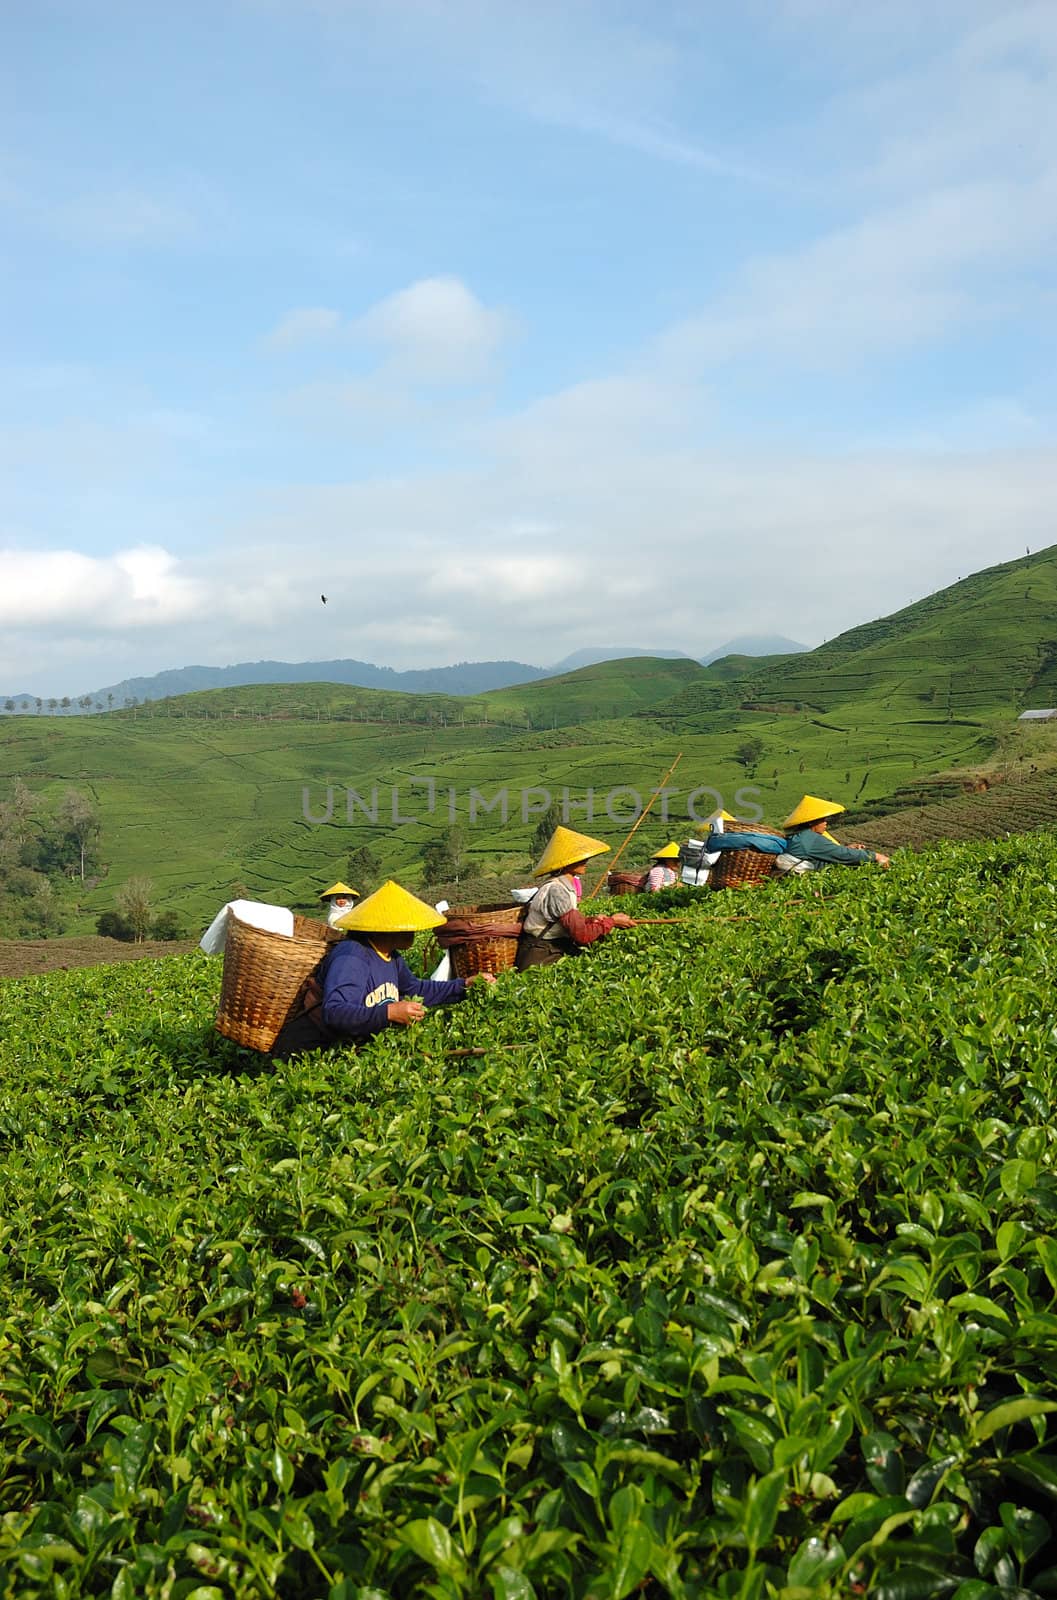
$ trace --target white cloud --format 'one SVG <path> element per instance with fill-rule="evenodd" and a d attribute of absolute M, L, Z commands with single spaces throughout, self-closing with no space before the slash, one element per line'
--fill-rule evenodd
<path fill-rule="evenodd" d="M 478 378 L 485 374 L 510 328 L 504 313 L 487 308 L 457 277 L 426 278 L 380 301 L 350 327 L 351 334 L 381 345 L 397 368 L 413 380 L 441 382 Z"/>
<path fill-rule="evenodd" d="M 294 308 L 287 313 L 266 338 L 265 342 L 270 348 L 285 349 L 327 339 L 337 334 L 342 326 L 342 317 L 338 311 L 324 307 Z"/>
<path fill-rule="evenodd" d="M 365 39 L 407 62 L 426 62 L 432 77 L 443 74 L 456 84 L 473 86 L 489 101 L 544 125 L 722 179 L 770 184 L 773 177 L 725 146 L 703 144 L 680 129 L 670 112 L 674 93 L 686 76 L 686 54 L 692 46 L 695 69 L 718 70 L 709 60 L 711 21 L 701 21 L 691 9 L 673 9 L 661 27 L 647 7 L 616 8 L 605 0 L 537 0 L 529 6 L 514 0 L 313 0 L 313 7 L 359 61 Z"/>
<path fill-rule="evenodd" d="M 1004 265 L 1021 265 L 1048 253 L 1057 237 L 1057 165 L 1052 172 L 1028 184 L 969 184 L 938 190 L 869 214 L 796 250 L 746 263 L 736 287 L 662 336 L 656 344 L 660 360 L 676 370 L 701 370 L 750 352 L 769 361 L 795 357 L 807 367 L 855 364 L 868 355 L 938 340 L 959 324 L 987 322 L 1021 309 L 993 272 Z"/>
<path fill-rule="evenodd" d="M 543 664 L 601 638 L 697 653 L 740 633 L 778 632 L 809 642 L 897 608 L 969 572 L 1044 546 L 1052 537 L 1047 508 L 1057 501 L 1057 448 L 965 452 L 895 449 L 835 457 L 689 448 L 613 452 L 602 432 L 584 431 L 582 451 L 568 456 L 557 448 L 562 429 L 557 407 L 554 456 L 544 480 L 539 417 L 531 420 L 533 454 L 519 467 L 515 436 L 503 457 L 476 470 L 277 491 L 239 511 L 240 530 L 183 562 L 154 547 L 95 557 L 73 550 L 35 555 L 13 549 L 0 559 L 0 691 L 76 694 L 116 679 L 197 661 L 300 660 L 352 656 L 398 667 L 435 665 L 458 659 L 513 658 Z"/>
<path fill-rule="evenodd" d="M 144 546 L 121 551 L 110 557 L 95 557 L 73 550 L 35 552 L 13 549 L 0 551 L 0 625 L 21 631 L 39 627 L 69 629 L 79 632 L 135 632 L 146 627 L 165 626 L 201 615 L 206 597 L 203 586 L 185 574 L 174 556 L 159 547 Z"/>
<path fill-rule="evenodd" d="M 330 307 L 297 308 L 287 313 L 265 339 L 266 346 L 279 351 L 321 342 L 351 350 L 358 346 L 376 347 L 382 357 L 380 376 L 392 386 L 466 383 L 486 377 L 503 343 L 512 332 L 512 322 L 505 312 L 486 306 L 457 276 L 442 276 L 421 279 L 381 299 L 358 316 L 347 319 Z M 328 380 L 327 388 L 355 391 L 365 380 Z"/>
<path fill-rule="evenodd" d="M 493 555 L 479 550 L 466 557 L 452 556 L 437 566 L 429 581 L 430 592 L 456 600 L 471 599 L 493 606 L 521 606 L 567 602 L 571 590 L 578 609 L 590 575 L 587 565 L 581 557 L 553 552 Z"/>
<path fill-rule="evenodd" d="M 722 150 L 706 148 L 667 124 L 638 120 L 625 114 L 615 114 L 593 109 L 581 102 L 559 103 L 550 100 L 534 109 L 538 120 L 551 122 L 566 129 L 594 136 L 621 147 L 661 161 L 696 170 L 711 177 L 769 187 L 785 183 L 776 175 Z"/>

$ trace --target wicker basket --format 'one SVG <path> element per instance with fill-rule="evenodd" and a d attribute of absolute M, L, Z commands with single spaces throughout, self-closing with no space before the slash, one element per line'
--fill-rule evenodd
<path fill-rule="evenodd" d="M 710 886 L 714 889 L 754 887 L 775 874 L 776 855 L 747 848 L 739 850 L 723 850 L 710 873 Z M 766 825 L 734 821 L 725 823 L 725 833 L 756 833 L 784 839 L 782 831 Z"/>
<path fill-rule="evenodd" d="M 614 896 L 632 893 L 639 893 L 644 891 L 648 877 L 648 872 L 637 871 L 618 870 L 607 873 L 607 892 Z"/>
<path fill-rule="evenodd" d="M 257 929 L 233 916 L 229 918 L 219 1005 L 215 1024 L 217 1031 L 238 1044 L 263 1052 L 269 1052 L 294 1006 L 305 981 L 322 958 L 329 943 L 339 940 L 343 936 L 325 923 L 295 914 L 293 937 Z"/>
<path fill-rule="evenodd" d="M 528 908 L 527 904 L 489 904 L 450 907 L 446 914 L 447 925 L 436 930 L 437 943 L 449 954 L 453 975 L 466 979 L 481 973 L 497 974 L 514 969 L 519 935 L 508 930 L 516 927 L 520 931 Z"/>
<path fill-rule="evenodd" d="M 714 889 L 737 888 L 756 886 L 774 874 L 776 855 L 746 848 L 741 850 L 726 850 L 722 852 L 718 861 L 710 871 L 709 886 Z"/>

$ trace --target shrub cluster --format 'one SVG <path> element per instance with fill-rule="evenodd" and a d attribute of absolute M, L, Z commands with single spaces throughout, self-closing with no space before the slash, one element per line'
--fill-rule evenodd
<path fill-rule="evenodd" d="M 1053 943 L 1057 924 L 1057 844 L 1043 836 L 898 860 L 889 873 L 835 871 L 738 895 L 670 891 L 671 926 L 616 934 L 580 960 L 517 976 L 415 1026 L 274 1069 L 212 1033 L 220 963 L 196 955 L 0 985 L 0 1235 L 7 1286 L 2 1314 L 0 1594 L 21 1596 L 352 1597 L 736 1597 L 1022 1600 L 1057 1590 L 1051 1518 L 1057 1495 L 1057 1175 Z"/>

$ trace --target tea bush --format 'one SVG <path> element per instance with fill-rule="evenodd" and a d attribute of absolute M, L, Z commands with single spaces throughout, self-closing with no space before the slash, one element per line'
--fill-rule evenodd
<path fill-rule="evenodd" d="M 739 895 L 672 890 L 647 904 L 678 922 L 615 935 L 580 960 L 516 976 L 414 1027 L 275 1068 L 212 1032 L 220 963 L 194 954 L 0 985 L 0 1266 L 0 1594 L 15 1597 L 439 1597 L 803 1597 L 988 1600 L 1057 1593 L 1049 1520 L 1057 1494 L 1057 1179 L 1053 1168 L 1057 1056 L 1051 944 L 1057 924 L 1057 844 L 1039 836 L 897 860 L 890 872 L 832 872 Z"/>

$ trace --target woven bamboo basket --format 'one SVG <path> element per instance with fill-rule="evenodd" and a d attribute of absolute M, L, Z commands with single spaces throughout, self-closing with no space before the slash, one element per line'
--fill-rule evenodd
<path fill-rule="evenodd" d="M 754 887 L 774 875 L 776 857 L 772 854 L 751 849 L 722 851 L 710 874 L 710 886 L 714 889 Z M 728 833 L 758 833 L 780 838 L 785 837 L 780 830 L 765 825 L 733 821 L 725 823 L 724 831 Z"/>
<path fill-rule="evenodd" d="M 446 914 L 447 925 L 436 930 L 437 943 L 450 955 L 453 976 L 467 979 L 483 972 L 495 975 L 514 968 L 519 934 L 506 931 L 515 927 L 520 931 L 528 908 L 526 904 L 489 904 L 450 907 Z"/>
<path fill-rule="evenodd" d="M 617 870 L 607 873 L 607 892 L 611 895 L 619 895 L 642 892 L 645 888 L 648 876 L 648 872 L 638 871 Z"/>
<path fill-rule="evenodd" d="M 240 1045 L 263 1052 L 269 1052 L 294 1006 L 305 981 L 321 960 L 329 944 L 343 937 L 340 932 L 314 919 L 295 914 L 292 938 L 250 926 L 232 915 L 229 920 L 218 1010 L 215 1024 L 217 1031 Z"/>

